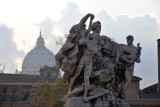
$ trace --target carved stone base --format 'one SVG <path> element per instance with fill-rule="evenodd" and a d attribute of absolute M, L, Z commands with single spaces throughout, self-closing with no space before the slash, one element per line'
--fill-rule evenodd
<path fill-rule="evenodd" d="M 94 105 L 93 107 L 130 107 L 128 103 L 124 102 L 118 102 L 118 101 L 114 103 L 104 100 L 98 99 Z"/>
<path fill-rule="evenodd" d="M 125 102 L 118 102 L 118 101 L 114 103 L 114 104 L 110 102 L 105 100 L 101 100 L 100 98 L 96 100 L 95 104 L 91 104 L 91 102 L 87 102 L 87 103 L 82 100 L 84 99 L 77 97 L 72 97 L 68 99 L 67 99 L 65 103 L 64 107 L 130 107 L 128 103 L 124 101 Z"/>
<path fill-rule="evenodd" d="M 65 103 L 64 107 L 92 107 L 90 102 L 85 103 L 82 98 L 78 97 L 70 97 L 72 98 L 68 98 Z"/>

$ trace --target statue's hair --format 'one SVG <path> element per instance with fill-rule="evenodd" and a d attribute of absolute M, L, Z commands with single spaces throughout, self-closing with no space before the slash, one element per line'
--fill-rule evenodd
<path fill-rule="evenodd" d="M 101 38 L 100 39 L 106 40 L 107 41 L 111 41 L 111 38 L 108 37 L 104 35 L 103 35 L 99 37 Z"/>
<path fill-rule="evenodd" d="M 79 31 L 82 31 L 80 30 L 86 26 L 85 24 L 77 24 L 73 26 L 72 27 L 69 32 L 70 33 L 76 33 L 74 32 L 79 33 Z"/>
<path fill-rule="evenodd" d="M 101 24 L 100 21 L 97 21 L 93 23 L 92 26 L 92 31 L 99 25 Z"/>
<path fill-rule="evenodd" d="M 80 24 L 77 24 L 73 26 L 72 27 L 69 32 L 69 33 L 73 33 L 78 31 L 79 25 Z"/>
<path fill-rule="evenodd" d="M 134 40 L 134 37 L 132 35 L 128 35 L 126 38 L 126 39 L 130 38 L 130 39 Z"/>

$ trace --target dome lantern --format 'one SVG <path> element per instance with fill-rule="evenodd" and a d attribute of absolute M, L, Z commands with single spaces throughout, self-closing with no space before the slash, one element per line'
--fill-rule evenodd
<path fill-rule="evenodd" d="M 41 30 L 40 33 L 39 38 L 38 38 L 36 43 L 36 47 L 41 47 L 41 48 L 45 47 L 45 43 L 43 37 L 42 39 Z"/>

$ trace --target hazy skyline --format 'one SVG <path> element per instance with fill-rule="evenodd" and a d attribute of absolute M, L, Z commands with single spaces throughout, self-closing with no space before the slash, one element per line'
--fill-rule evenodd
<path fill-rule="evenodd" d="M 158 0 L 109 0 L 60 0 L 56 1 L 50 0 L 0 0 L 0 38 L 1 36 L 0 45 L 0 62 L 4 61 L 8 63 L 5 72 L 10 73 L 14 73 L 16 68 L 21 71 L 21 67 L 23 59 L 28 52 L 33 49 L 36 43 L 36 39 L 38 38 L 40 30 L 41 28 L 43 38 L 45 39 L 46 47 L 49 48 L 55 55 L 58 50 L 61 46 L 56 46 L 55 40 L 60 36 L 64 37 L 63 36 L 68 33 L 71 26 L 78 23 L 82 17 L 88 13 L 94 13 L 95 17 L 94 21 L 99 20 L 102 24 L 102 30 L 101 34 L 114 38 L 116 42 L 126 44 L 126 36 L 130 34 L 135 37 L 134 45 L 137 45 L 137 43 L 141 43 L 142 51 L 141 60 L 143 61 L 139 64 L 135 64 L 135 70 L 134 74 L 142 78 L 141 87 L 145 84 L 156 82 L 158 78 L 157 55 L 157 40 L 160 36 L 160 1 Z"/>

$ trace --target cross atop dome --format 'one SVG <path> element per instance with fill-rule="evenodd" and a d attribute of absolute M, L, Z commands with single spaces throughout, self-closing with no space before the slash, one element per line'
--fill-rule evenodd
<path fill-rule="evenodd" d="M 41 37 L 42 39 L 41 31 L 40 29 L 40 34 L 39 39 Z"/>
<path fill-rule="evenodd" d="M 40 33 L 39 38 L 38 38 L 36 43 L 36 47 L 42 47 L 40 48 L 45 47 L 45 43 L 43 37 L 42 39 L 41 30 Z"/>

